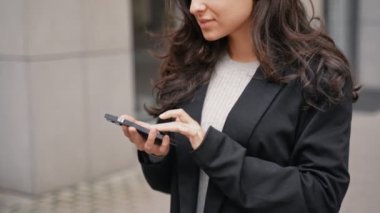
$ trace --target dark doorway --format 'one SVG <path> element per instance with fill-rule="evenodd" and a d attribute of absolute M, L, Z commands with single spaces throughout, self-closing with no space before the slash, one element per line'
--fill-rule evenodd
<path fill-rule="evenodd" d="M 159 67 L 159 60 L 154 57 L 150 52 L 157 46 L 157 40 L 153 39 L 150 33 L 157 33 L 162 29 L 164 16 L 165 1 L 149 0 L 139 0 L 137 1 L 133 1 L 133 14 L 134 44 L 135 78 L 135 88 L 136 94 L 135 114 L 138 119 L 147 121 L 152 119 L 146 112 L 144 109 L 144 104 L 151 105 L 155 102 L 152 95 L 152 81 L 158 77 Z"/>

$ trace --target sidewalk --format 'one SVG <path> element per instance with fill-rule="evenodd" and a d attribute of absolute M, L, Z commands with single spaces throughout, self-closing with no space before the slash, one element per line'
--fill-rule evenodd
<path fill-rule="evenodd" d="M 119 173 L 94 182 L 83 182 L 71 187 L 65 188 L 59 191 L 47 194 L 35 199 L 30 199 L 6 193 L 0 193 L 0 213 L 144 213 L 148 212 L 165 213 L 169 213 L 169 196 L 167 195 L 152 191 L 146 183 L 139 167 Z"/>
<path fill-rule="evenodd" d="M 140 168 L 137 166 L 130 170 L 119 173 L 94 182 L 84 182 L 61 190 L 57 192 L 46 194 L 39 198 L 35 199 L 31 199 L 0 192 L 0 213 L 113 213 L 143 213 L 148 212 L 165 213 L 169 213 L 169 196 L 151 190 L 143 178 Z M 378 180 L 380 176 L 380 111 L 368 113 L 360 112 L 356 111 L 353 117 L 350 153 L 350 162 L 351 184 L 341 209 L 341 213 L 376 212 L 380 209 L 380 197 L 378 194 L 380 187 Z"/>

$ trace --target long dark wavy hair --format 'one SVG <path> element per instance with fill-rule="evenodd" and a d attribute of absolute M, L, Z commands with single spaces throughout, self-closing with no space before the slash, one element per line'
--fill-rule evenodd
<path fill-rule="evenodd" d="M 353 101 L 357 100 L 359 87 L 355 87 L 352 78 L 348 60 L 336 46 L 333 40 L 325 33 L 321 23 L 317 27 L 313 25 L 315 18 L 308 18 L 303 3 L 299 0 L 252 0 L 256 2 L 252 13 L 252 39 L 254 44 L 253 48 L 267 80 L 276 83 L 286 83 L 293 79 L 298 79 L 301 83 L 305 101 L 309 105 L 322 110 L 341 101 L 345 97 L 344 86 L 350 85 Z M 205 40 L 195 18 L 189 11 L 191 0 L 167 0 L 167 9 L 172 12 L 175 7 L 181 14 L 181 20 L 172 22 L 166 28 L 165 35 L 167 47 L 167 52 L 161 56 L 162 61 L 160 69 L 160 77 L 155 83 L 154 88 L 157 105 L 146 109 L 151 115 L 156 116 L 167 110 L 175 108 L 192 98 L 196 89 L 208 82 L 217 62 L 226 51 L 228 43 L 227 38 L 223 38 L 216 41 L 209 41 Z M 295 70 L 290 73 L 283 70 Z"/>

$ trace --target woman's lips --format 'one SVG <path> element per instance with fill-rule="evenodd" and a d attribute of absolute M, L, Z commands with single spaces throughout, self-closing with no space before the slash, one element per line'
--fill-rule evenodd
<path fill-rule="evenodd" d="M 210 26 L 214 21 L 213 19 L 200 19 L 199 21 L 198 19 L 199 26 L 202 28 L 206 28 Z"/>

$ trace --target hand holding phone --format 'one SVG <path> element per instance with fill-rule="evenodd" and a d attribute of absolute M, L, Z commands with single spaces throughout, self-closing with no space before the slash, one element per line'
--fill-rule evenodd
<path fill-rule="evenodd" d="M 115 124 L 136 128 L 137 132 L 146 140 L 148 137 L 148 136 L 150 129 L 144 127 L 136 123 L 120 117 L 118 117 L 114 115 L 109 114 L 105 114 L 104 116 L 106 120 Z M 155 143 L 157 145 L 161 145 L 163 137 L 165 136 L 160 133 L 157 133 L 154 144 Z M 171 139 L 171 145 L 175 145 L 175 141 L 172 141 Z"/>

